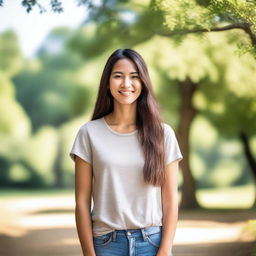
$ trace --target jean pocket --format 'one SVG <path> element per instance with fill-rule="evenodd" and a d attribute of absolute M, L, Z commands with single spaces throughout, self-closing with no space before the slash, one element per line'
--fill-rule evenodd
<path fill-rule="evenodd" d="M 93 237 L 93 240 L 94 246 L 104 246 L 108 244 L 112 241 L 112 232 L 99 236 L 95 237 Z"/>
<path fill-rule="evenodd" d="M 150 244 L 154 246 L 159 248 L 160 246 L 162 235 L 162 231 L 159 231 L 159 232 L 152 234 L 147 235 L 147 239 Z"/>

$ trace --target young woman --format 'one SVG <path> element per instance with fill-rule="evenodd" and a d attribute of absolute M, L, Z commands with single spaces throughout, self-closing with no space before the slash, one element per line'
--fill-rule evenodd
<path fill-rule="evenodd" d="M 146 64 L 139 53 L 131 49 L 118 49 L 111 54 L 105 66 L 102 74 L 96 103 L 92 119 L 81 126 L 76 135 L 70 154 L 71 158 L 75 161 L 75 190 L 76 208 L 75 212 L 77 231 L 84 256 L 172 256 L 172 249 L 178 215 L 178 163 L 183 158 L 173 129 L 167 124 L 161 121 L 159 107 L 154 96 L 151 82 Z M 91 212 L 91 199 L 93 199 L 93 208 Z"/>

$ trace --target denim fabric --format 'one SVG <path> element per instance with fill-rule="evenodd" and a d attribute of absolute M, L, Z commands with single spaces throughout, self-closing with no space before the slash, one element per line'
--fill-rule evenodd
<path fill-rule="evenodd" d="M 162 235 L 162 226 L 153 226 L 155 227 L 150 227 L 138 229 L 117 230 L 108 233 L 101 236 L 93 237 L 94 247 L 97 256 L 156 256 L 157 253 L 160 246 Z M 174 256 L 171 253 L 170 256 Z"/>

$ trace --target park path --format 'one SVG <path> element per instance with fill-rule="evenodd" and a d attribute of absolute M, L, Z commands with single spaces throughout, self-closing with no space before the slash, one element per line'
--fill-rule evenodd
<path fill-rule="evenodd" d="M 45 255 L 50 256 L 82 256 L 78 239 L 75 227 L 74 210 L 74 199 L 73 195 L 54 196 L 31 196 L 12 198 L 6 198 L 0 199 L 0 256 L 41 256 Z M 256 210 L 199 210 L 181 211 L 180 209 L 179 218 L 174 242 L 173 255 L 179 256 L 256 256 L 256 243 L 249 234 L 242 230 L 245 225 L 247 220 L 256 218 Z"/>

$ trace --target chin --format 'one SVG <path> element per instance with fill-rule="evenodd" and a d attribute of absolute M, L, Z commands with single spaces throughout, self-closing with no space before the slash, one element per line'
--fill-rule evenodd
<path fill-rule="evenodd" d="M 127 105 L 129 105 L 135 103 L 137 99 L 131 99 L 123 100 L 115 99 L 116 102 L 120 104 Z"/>

